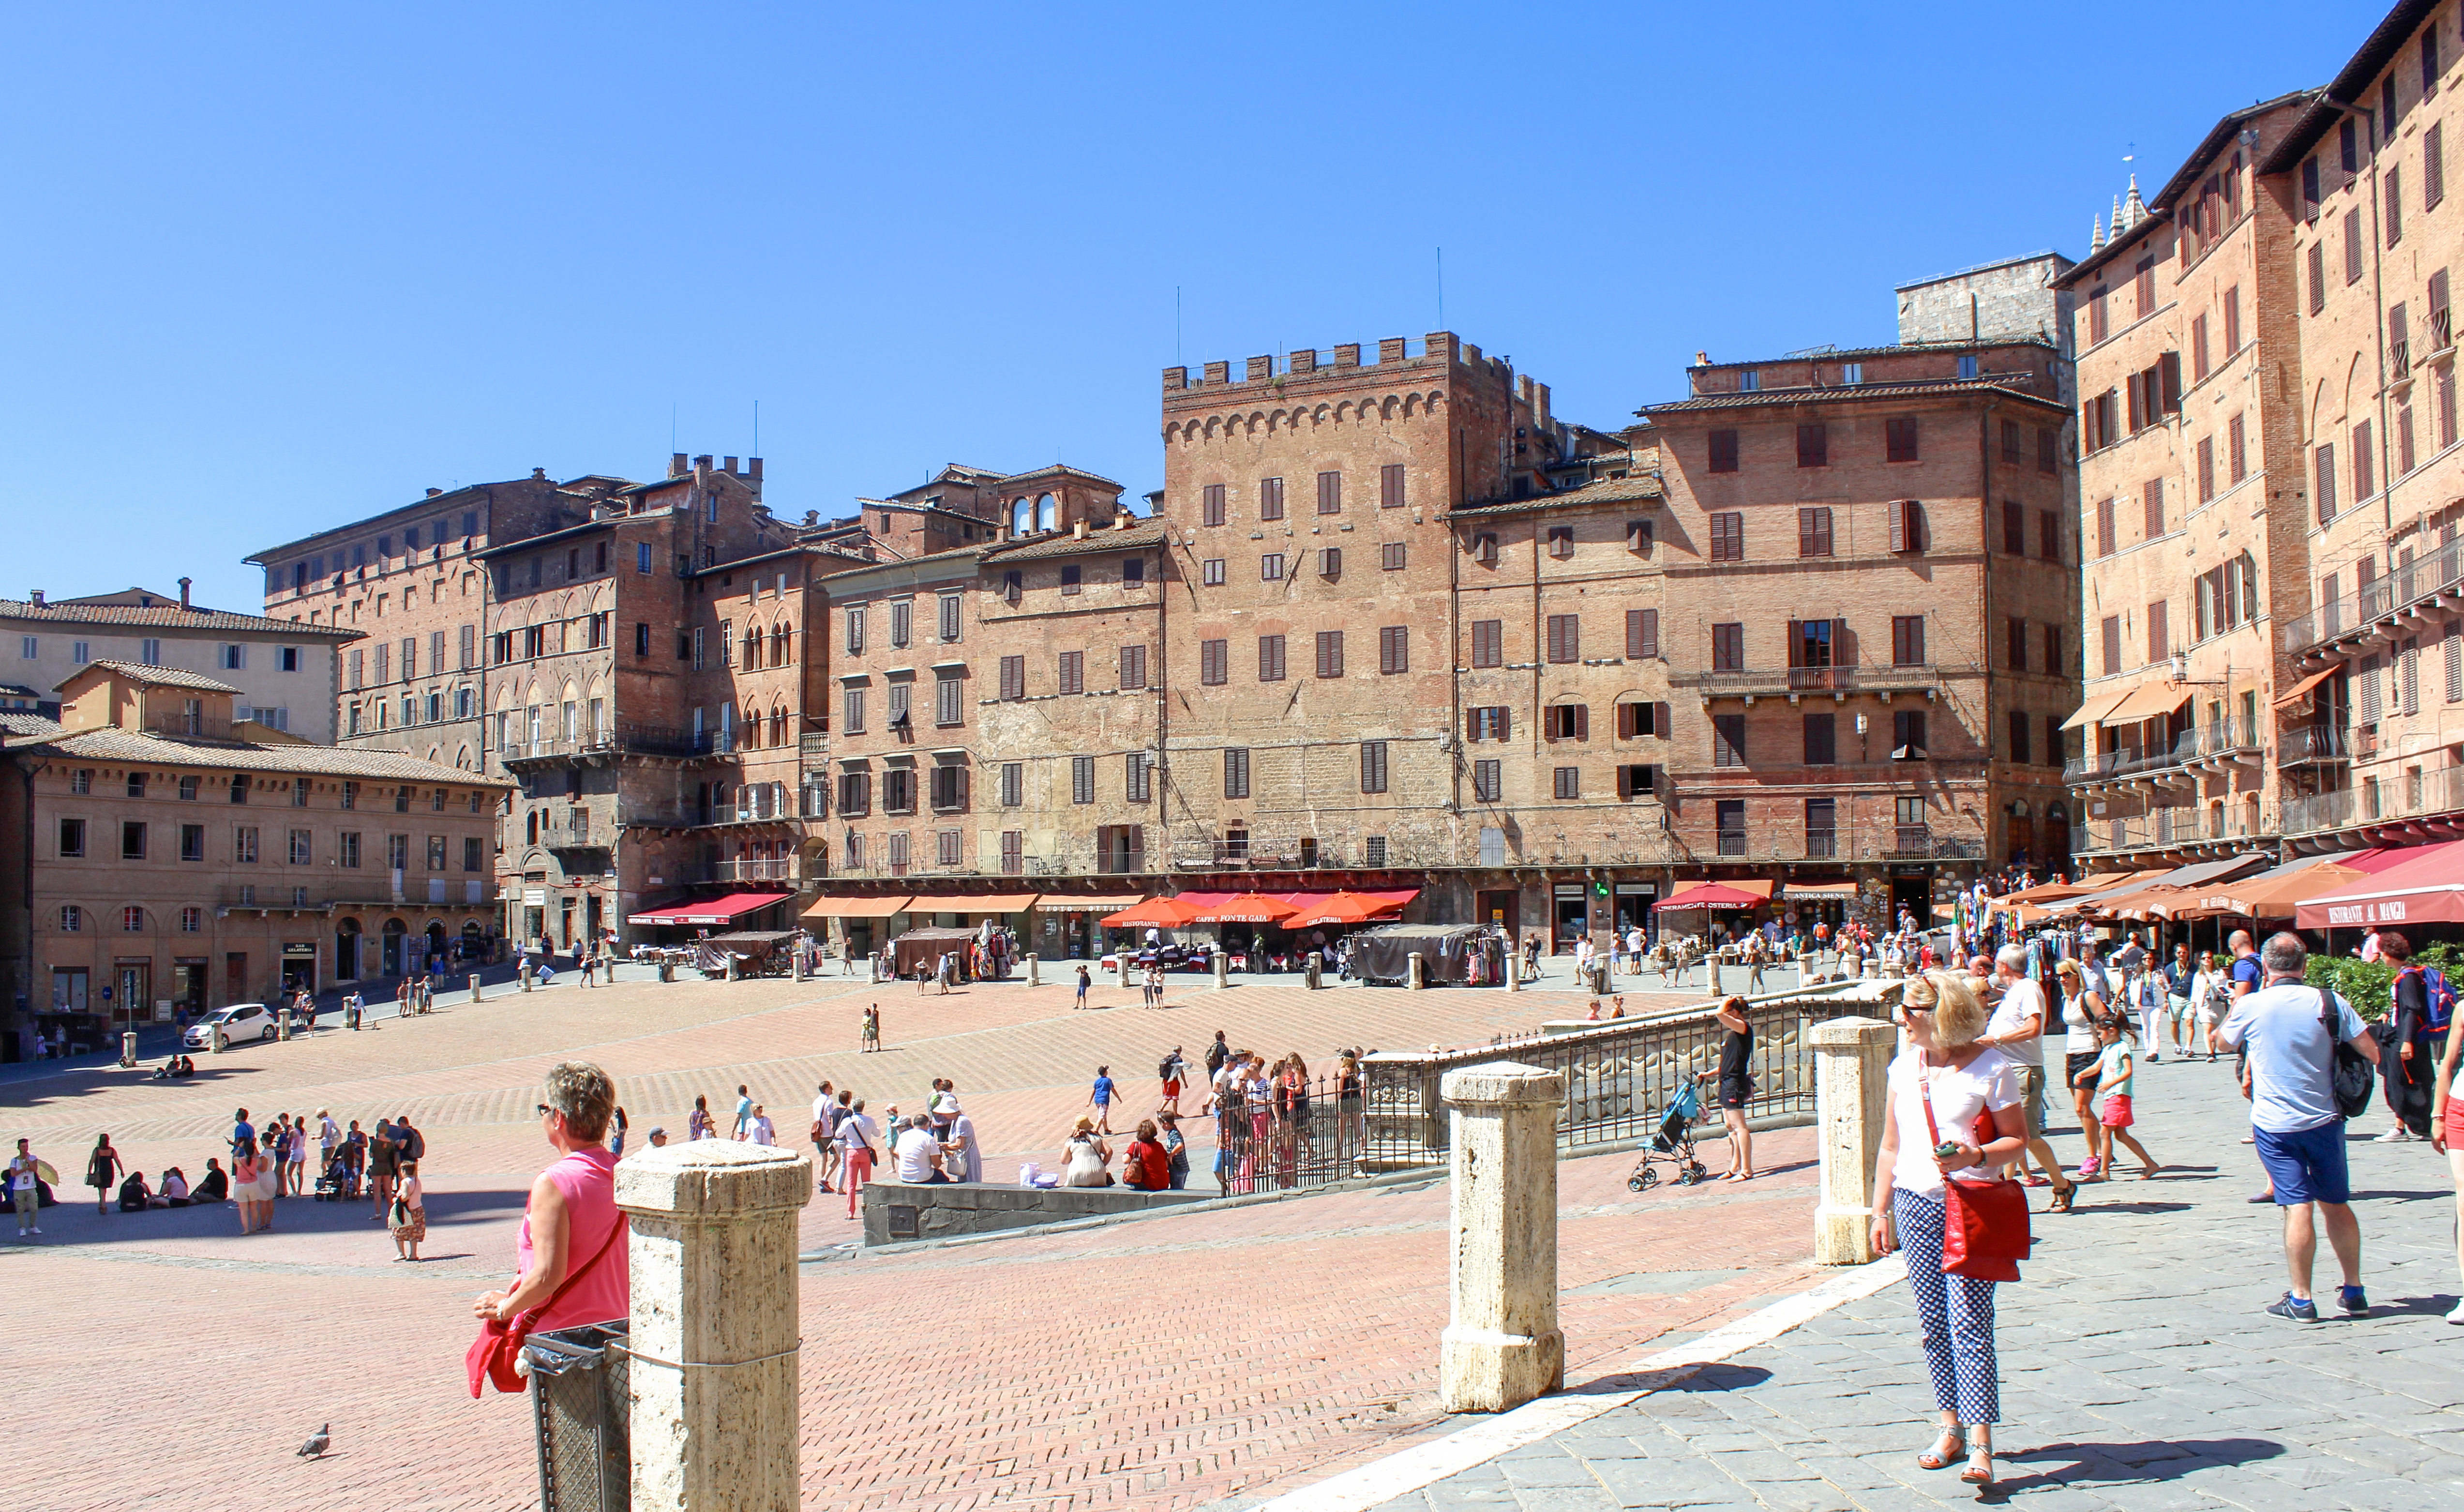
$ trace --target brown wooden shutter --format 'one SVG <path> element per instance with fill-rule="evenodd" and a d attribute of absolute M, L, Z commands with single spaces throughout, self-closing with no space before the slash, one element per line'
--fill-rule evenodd
<path fill-rule="evenodd" d="M 1640 617 L 1640 656 L 1649 658 L 1658 656 L 1658 609 L 1648 609 L 1638 611 Z"/>
<path fill-rule="evenodd" d="M 1654 733 L 1661 739 L 1668 739 L 1671 733 L 1671 705 L 1665 701 L 1658 701 L 1653 704 Z"/>
<path fill-rule="evenodd" d="M 1578 704 L 1573 706 L 1574 732 L 1573 737 L 1578 741 L 1588 741 L 1588 704 Z"/>
<path fill-rule="evenodd" d="M 1843 617 L 1831 620 L 1832 634 L 1832 658 L 1834 667 L 1847 667 L 1856 665 L 1854 643 L 1849 634 L 1847 622 Z"/>
<path fill-rule="evenodd" d="M 1638 659 L 1646 655 L 1643 651 L 1642 617 L 1645 611 L 1630 610 L 1626 612 L 1626 656 L 1631 659 Z"/>
<path fill-rule="evenodd" d="M 1381 508 L 1399 508 L 1405 504 L 1405 474 L 1403 464 L 1385 464 L 1381 469 Z"/>
<path fill-rule="evenodd" d="M 2148 605 L 2146 612 L 2148 650 L 2148 659 L 2150 663 L 2165 660 L 2169 654 L 2169 644 L 2167 631 L 2167 603 L 2162 600 Z"/>
<path fill-rule="evenodd" d="M 2182 387 L 2180 354 L 2176 351 L 2167 351 L 2162 355 L 2157 366 L 2161 394 L 2161 411 L 2165 413 L 2178 413 L 2182 406 Z"/>
<path fill-rule="evenodd" d="M 1786 638 L 1787 665 L 1792 668 L 1800 666 L 1803 653 L 1803 621 L 1792 619 L 1787 622 Z"/>
<path fill-rule="evenodd" d="M 1904 512 L 1900 501 L 1893 501 L 1888 505 L 1889 523 L 1889 534 L 1888 550 L 1894 554 L 1903 553 L 1908 549 L 1906 540 Z"/>
<path fill-rule="evenodd" d="M 2423 177 L 2424 210 L 2435 208 L 2444 198 L 2442 125 L 2433 122 L 2425 129 L 2423 137 Z"/>

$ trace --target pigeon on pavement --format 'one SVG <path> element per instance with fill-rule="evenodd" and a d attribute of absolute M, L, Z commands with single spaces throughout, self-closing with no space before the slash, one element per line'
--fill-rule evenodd
<path fill-rule="evenodd" d="M 327 1452 L 330 1441 L 330 1422 L 320 1427 L 319 1431 L 305 1440 L 296 1453 L 301 1457 L 320 1457 Z"/>

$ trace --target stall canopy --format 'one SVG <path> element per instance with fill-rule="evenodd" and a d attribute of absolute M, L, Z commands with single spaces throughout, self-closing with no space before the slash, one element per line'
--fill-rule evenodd
<path fill-rule="evenodd" d="M 858 919 L 887 918 L 909 910 L 912 900 L 908 894 L 883 897 L 822 898 L 803 911 L 802 917 L 808 919 L 825 919 L 828 918 Z"/>
<path fill-rule="evenodd" d="M 1035 907 L 1041 895 L 1033 893 L 989 894 L 915 895 L 911 901 L 908 912 L 947 912 L 972 915 L 982 914 L 1006 914 L 1029 911 Z"/>
<path fill-rule="evenodd" d="M 1408 981 L 1410 955 L 1421 954 L 1425 981 L 1453 983 L 1502 979 L 1503 956 L 1493 955 L 1487 972 L 1475 971 L 1475 962 L 1484 950 L 1496 951 L 1497 945 L 1475 925 L 1391 924 L 1352 937 L 1351 966 L 1355 975 L 1375 981 Z"/>
<path fill-rule="evenodd" d="M 661 909 L 628 916 L 627 923 L 636 925 L 711 925 L 725 924 L 767 907 L 790 901 L 791 893 L 739 893 L 710 900 L 693 900 L 668 905 Z"/>
<path fill-rule="evenodd" d="M 2370 874 L 2323 856 L 2310 857 L 2242 879 L 2192 890 L 2189 907 L 2174 907 L 2167 916 L 2179 919 L 2195 910 L 2208 917 L 2228 915 L 2257 920 L 2293 919 L 2297 904 L 2303 900 L 2338 890 L 2365 878 Z"/>
<path fill-rule="evenodd" d="M 1276 924 L 1291 917 L 1298 911 L 1293 905 L 1279 899 L 1256 893 L 1243 893 L 1231 897 L 1208 909 L 1202 917 L 1202 922 Z"/>
<path fill-rule="evenodd" d="M 2268 857 L 2256 852 L 2239 856 L 2189 864 L 2139 881 L 2123 884 L 2122 889 L 2092 895 L 2075 901 L 2078 904 L 2102 913 L 2142 920 L 2149 918 L 2150 909 L 2185 901 L 2184 894 L 2204 884 L 2264 869 Z"/>
<path fill-rule="evenodd" d="M 1096 922 L 1104 927 L 1130 927 L 1147 925 L 1177 927 L 1190 923 L 1199 917 L 1199 910 L 1175 899 L 1155 898 L 1142 901 L 1132 907 L 1105 916 Z"/>
<path fill-rule="evenodd" d="M 1752 907 L 1764 901 L 1764 896 L 1727 883 L 1717 882 L 1703 882 L 1686 887 L 1655 904 L 1655 911 L 1713 908 L 1718 909 Z"/>
<path fill-rule="evenodd" d="M 1350 927 L 1399 912 L 1400 904 L 1376 896 L 1340 891 L 1304 906 L 1287 922 L 1287 927 L 1297 929 L 1327 926 Z"/>
<path fill-rule="evenodd" d="M 889 950 L 892 970 L 902 978 L 912 976 L 920 970 L 935 969 L 941 954 L 963 950 L 975 941 L 973 930 L 943 928 L 914 928 L 902 933 L 891 942 Z"/>
<path fill-rule="evenodd" d="M 2448 841 L 2411 849 L 2412 854 L 2384 870 L 2338 889 L 2301 901 L 2296 905 L 2295 920 L 2299 928 L 2355 927 L 2409 923 L 2464 923 L 2464 841 Z"/>

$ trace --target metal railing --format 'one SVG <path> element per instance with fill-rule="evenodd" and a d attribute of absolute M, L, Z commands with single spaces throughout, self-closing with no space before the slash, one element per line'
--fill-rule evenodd
<path fill-rule="evenodd" d="M 200 713 L 147 710 L 141 724 L 146 731 L 164 736 L 222 740 L 232 739 L 233 722 L 225 718 Z"/>
<path fill-rule="evenodd" d="M 2397 567 L 2389 577 L 2384 577 L 2288 623 L 2283 633 L 2283 650 L 2296 655 L 2347 636 L 2397 611 L 2464 584 L 2464 539 L 2446 544 L 2428 556 Z"/>
<path fill-rule="evenodd" d="M 2278 766 L 2349 761 L 2351 753 L 2347 733 L 2342 726 L 2313 723 L 2290 727 L 2279 732 L 2277 758 Z"/>
<path fill-rule="evenodd" d="M 1783 824 L 1757 829 L 1679 832 L 1679 838 L 1687 841 L 1683 858 L 1710 857 L 1776 862 L 1971 857 L 1983 855 L 1983 836 L 1956 836 L 1935 833 L 1927 826 L 1869 825 L 1861 829 L 1814 828 Z"/>
<path fill-rule="evenodd" d="M 496 900 L 493 880 L 457 876 L 410 877 L 397 893 L 381 872 L 370 880 L 298 884 L 277 882 L 221 889 L 213 901 L 219 908 L 390 909 L 491 907 Z"/>
<path fill-rule="evenodd" d="M 2464 767 L 2404 773 L 2395 782 L 2365 782 L 2358 787 L 2285 800 L 2282 807 L 2284 834 L 2307 834 L 2364 825 L 2440 815 L 2452 815 L 2464 809 Z"/>
<path fill-rule="evenodd" d="M 2145 813 L 2096 819 L 2073 825 L 2073 854 L 2132 851 L 2181 846 L 2205 842 L 2274 838 L 2281 833 L 2278 809 L 2263 803 L 2255 812 L 2245 804 L 2229 802 L 2219 807 L 2187 806 L 2155 810 Z"/>
<path fill-rule="evenodd" d="M 1668 678 L 1672 686 L 1693 687 L 1705 696 L 1778 695 L 1808 692 L 1895 691 L 1923 690 L 1939 686 L 1945 678 L 1975 669 L 1927 663 L 1902 665 L 1884 663 L 1725 670 L 1674 674 Z"/>
<path fill-rule="evenodd" d="M 1561 1151 L 1646 1139 L 1658 1132 L 1683 1087 L 1698 1086 L 1697 1127 L 1718 1123 L 1721 1115 L 1710 1083 L 1694 1081 L 1699 1073 L 1717 1070 L 1725 1033 L 1708 1002 L 1644 1018 L 1563 1034 L 1515 1037 L 1485 1046 L 1426 1054 L 1380 1054 L 1366 1057 L 1366 1168 L 1392 1169 L 1439 1164 L 1448 1157 L 1449 1126 L 1440 1086 L 1446 1071 L 1506 1059 L 1555 1072 L 1566 1079 L 1567 1100 L 1556 1128 Z M 1805 1031 L 1814 1024 L 1852 1015 L 1888 1016 L 1872 983 L 1841 989 L 1784 995 L 1749 1002 L 1747 1016 L 1756 1038 L 1750 1068 L 1756 1085 L 1745 1110 L 1749 1118 L 1793 1117 L 1810 1120 L 1815 1111 L 1815 1060 Z"/>

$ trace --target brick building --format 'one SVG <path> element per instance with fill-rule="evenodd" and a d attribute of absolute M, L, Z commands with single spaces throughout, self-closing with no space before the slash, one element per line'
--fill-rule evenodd
<path fill-rule="evenodd" d="M 1688 398 L 1643 409 L 1657 437 L 1666 496 L 1657 646 L 1676 693 L 1664 743 L 1670 834 L 1683 859 L 1719 876 L 1771 878 L 1843 894 L 1853 882 L 1870 909 L 1907 907 L 1925 918 L 1937 874 L 2065 856 L 2069 817 L 2059 779 L 2059 724 L 2077 702 L 2075 482 L 2061 395 L 2068 361 L 2056 342 L 1989 333 L 1984 340 L 1814 353 L 1762 363 L 1697 363 Z"/>
<path fill-rule="evenodd" d="M 347 627 L 213 610 L 190 603 L 188 579 L 182 579 L 176 596 L 132 589 L 110 594 L 55 601 L 37 589 L 26 601 L 0 600 L 0 679 L 30 690 L 38 708 L 51 703 L 50 692 L 83 667 L 105 659 L 201 673 L 235 688 L 233 717 L 320 744 L 332 743 L 341 659 L 362 633 Z"/>
<path fill-rule="evenodd" d="M 2110 241 L 2069 276 L 2080 298 L 2083 467 L 2088 528 L 2107 538 L 2085 582 L 2092 680 L 2078 718 L 2101 733 L 2071 772 L 2091 819 L 2079 847 L 2099 864 L 2198 856 L 2256 840 L 2301 852 L 2404 843 L 2451 833 L 2464 815 L 2464 638 L 2455 610 L 2464 582 L 2464 449 L 2458 449 L 2450 278 L 2464 255 L 2464 224 L 2446 194 L 2444 137 L 2464 34 L 2454 5 L 2396 5 L 2329 84 L 2228 115 L 2152 198 L 2115 216 Z"/>
<path fill-rule="evenodd" d="M 332 749 L 232 720 L 238 688 L 193 672 L 100 659 L 62 682 L 59 722 L 48 729 L 15 719 L 0 746 L 0 834 L 18 854 L 0 857 L 0 1030 L 23 1029 L 52 1013 L 87 1014 L 116 1024 L 275 996 L 283 990 L 395 976 L 483 945 L 495 923 L 494 843 L 501 781 L 389 752 Z"/>

